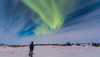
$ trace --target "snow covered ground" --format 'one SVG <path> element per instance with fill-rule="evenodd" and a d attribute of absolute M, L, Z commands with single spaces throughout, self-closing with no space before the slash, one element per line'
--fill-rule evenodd
<path fill-rule="evenodd" d="M 94 47 L 84 46 L 86 47 L 78 46 L 35 46 L 35 50 L 34 51 L 35 55 L 32 57 L 100 57 L 100 47 Z M 28 57 L 29 49 L 29 47 L 15 47 L 17 48 L 13 47 L 15 48 L 9 47 L 0 47 L 0 57 Z"/>

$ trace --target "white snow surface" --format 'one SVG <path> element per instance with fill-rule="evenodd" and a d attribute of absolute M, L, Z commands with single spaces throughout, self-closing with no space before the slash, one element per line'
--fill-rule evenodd
<path fill-rule="evenodd" d="M 33 57 L 100 57 L 100 47 L 96 47 L 84 46 L 86 47 L 80 46 L 35 46 L 34 50 L 34 54 L 35 53 Z M 29 51 L 29 47 L 0 47 L 0 57 L 30 57 L 28 55 Z"/>

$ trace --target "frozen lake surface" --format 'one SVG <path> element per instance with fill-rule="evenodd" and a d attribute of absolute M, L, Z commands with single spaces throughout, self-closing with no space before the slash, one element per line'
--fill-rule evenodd
<path fill-rule="evenodd" d="M 35 46 L 35 50 L 34 51 L 35 55 L 32 57 L 100 57 L 100 47 L 96 47 L 84 46 L 86 47 L 78 46 Z M 29 47 L 0 47 L 0 57 L 30 57 L 28 55 L 29 51 Z"/>

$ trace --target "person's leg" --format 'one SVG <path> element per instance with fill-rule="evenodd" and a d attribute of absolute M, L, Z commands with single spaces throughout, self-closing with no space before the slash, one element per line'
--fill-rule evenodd
<path fill-rule="evenodd" d="M 29 56 L 31 56 L 31 49 L 29 52 Z"/>
<path fill-rule="evenodd" d="M 30 53 L 31 57 L 33 57 L 33 51 L 32 49 Z"/>
<path fill-rule="evenodd" d="M 33 57 L 33 54 L 31 52 L 31 57 Z"/>

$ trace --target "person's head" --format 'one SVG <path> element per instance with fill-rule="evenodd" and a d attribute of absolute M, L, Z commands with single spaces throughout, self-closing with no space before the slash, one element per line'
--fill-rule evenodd
<path fill-rule="evenodd" d="M 33 42 L 32 40 L 31 44 L 35 43 Z"/>

